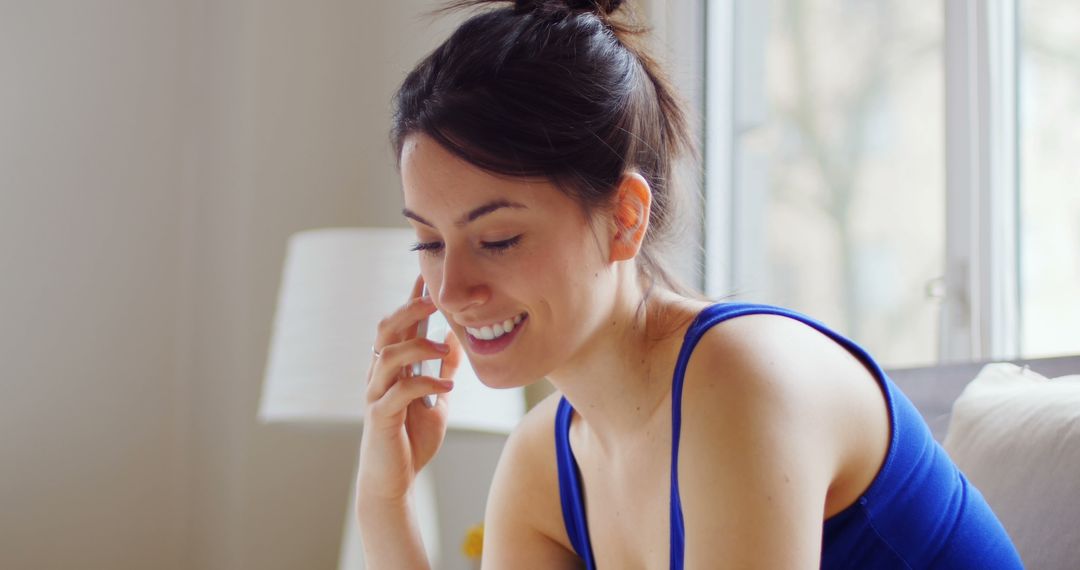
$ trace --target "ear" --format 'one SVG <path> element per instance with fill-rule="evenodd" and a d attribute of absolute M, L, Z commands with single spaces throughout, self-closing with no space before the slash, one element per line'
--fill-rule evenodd
<path fill-rule="evenodd" d="M 651 190 L 646 180 L 638 172 L 628 172 L 621 178 L 613 207 L 613 216 L 614 231 L 612 235 L 609 261 L 622 261 L 634 258 L 640 249 L 646 234 L 651 207 Z"/>

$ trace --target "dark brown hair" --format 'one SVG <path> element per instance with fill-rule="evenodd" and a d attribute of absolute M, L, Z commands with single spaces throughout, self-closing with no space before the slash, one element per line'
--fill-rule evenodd
<path fill-rule="evenodd" d="M 496 175 L 546 178 L 580 203 L 586 213 L 609 209 L 622 174 L 635 168 L 651 186 L 652 200 L 649 228 L 638 256 L 641 273 L 648 282 L 646 297 L 657 280 L 676 292 L 701 298 L 682 284 L 662 265 L 662 243 L 670 235 L 679 199 L 672 184 L 674 163 L 685 150 L 698 160 L 697 148 L 689 131 L 683 105 L 662 70 L 641 44 L 648 29 L 635 23 L 637 19 L 620 8 L 622 0 L 543 0 L 508 2 L 504 0 L 453 0 L 432 13 L 437 14 L 465 7 L 511 4 L 472 16 L 410 72 L 395 95 L 391 140 L 399 169 L 405 137 L 422 132 L 465 161 Z"/>

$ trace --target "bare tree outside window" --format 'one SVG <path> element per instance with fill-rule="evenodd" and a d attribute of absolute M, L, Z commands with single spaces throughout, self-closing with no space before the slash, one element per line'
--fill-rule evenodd
<path fill-rule="evenodd" d="M 944 244 L 944 171 L 943 12 L 939 4 L 875 0 L 769 0 L 762 77 L 768 107 L 761 120 L 739 134 L 737 148 L 737 195 L 758 205 L 739 210 L 750 217 L 737 223 L 760 224 L 756 239 L 737 244 L 743 266 L 752 268 L 735 285 L 739 296 L 789 306 L 826 322 L 866 347 L 889 367 L 925 364 L 936 361 L 938 305 L 926 291 L 943 272 Z"/>

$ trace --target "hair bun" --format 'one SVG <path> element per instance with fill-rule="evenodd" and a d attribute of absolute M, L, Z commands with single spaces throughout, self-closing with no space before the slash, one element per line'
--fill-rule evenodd
<path fill-rule="evenodd" d="M 623 0 L 560 0 L 553 2 L 550 0 L 514 0 L 514 6 L 517 11 L 522 12 L 527 12 L 532 11 L 538 8 L 550 8 L 561 5 L 571 10 L 592 12 L 601 16 L 606 16 L 611 14 L 623 4 Z M 468 0 L 464 0 L 463 4 L 468 3 Z M 480 0 L 475 3 L 484 3 Z"/>
<path fill-rule="evenodd" d="M 624 0 L 567 0 L 567 5 L 573 9 L 585 9 L 598 12 L 605 15 L 610 14 L 619 8 Z"/>

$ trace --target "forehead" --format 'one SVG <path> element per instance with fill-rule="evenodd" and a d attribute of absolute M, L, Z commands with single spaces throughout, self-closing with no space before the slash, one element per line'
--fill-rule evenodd
<path fill-rule="evenodd" d="M 447 150 L 430 137 L 423 134 L 408 135 L 403 144 L 401 163 L 401 177 L 406 208 L 420 212 L 447 207 L 457 210 L 474 206 L 483 201 L 502 198 L 508 198 L 527 204 L 530 209 L 561 208 L 575 203 L 548 180 L 504 177 L 487 172 L 469 163 Z"/>

